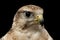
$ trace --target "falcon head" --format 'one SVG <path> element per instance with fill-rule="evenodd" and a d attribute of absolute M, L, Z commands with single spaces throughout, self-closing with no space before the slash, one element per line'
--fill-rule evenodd
<path fill-rule="evenodd" d="M 24 28 L 25 26 L 29 26 L 37 24 L 40 24 L 40 26 L 43 21 L 43 9 L 41 7 L 34 5 L 26 5 L 18 9 L 18 11 L 17 11 L 15 16 L 14 17 L 13 24 L 13 28 L 17 27 L 20 28 Z"/>

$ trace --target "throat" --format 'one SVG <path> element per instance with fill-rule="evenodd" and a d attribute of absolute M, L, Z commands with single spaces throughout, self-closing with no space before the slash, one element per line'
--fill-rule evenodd
<path fill-rule="evenodd" d="M 33 25 L 28 26 L 26 24 L 23 29 L 22 27 L 22 30 L 34 31 L 38 31 L 39 29 L 39 25 L 37 24 L 35 24 Z"/>

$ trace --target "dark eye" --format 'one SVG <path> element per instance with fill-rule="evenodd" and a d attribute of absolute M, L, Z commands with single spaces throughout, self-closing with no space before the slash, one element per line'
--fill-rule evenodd
<path fill-rule="evenodd" d="M 24 12 L 26 17 L 30 17 L 32 14 L 32 12 L 26 11 Z"/>

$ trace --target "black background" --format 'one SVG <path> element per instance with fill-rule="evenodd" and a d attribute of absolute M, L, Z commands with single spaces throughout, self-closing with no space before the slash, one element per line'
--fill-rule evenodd
<path fill-rule="evenodd" d="M 3 0 L 1 1 L 0 2 L 1 5 L 0 6 L 1 13 L 0 11 L 0 37 L 4 36 L 9 30 L 11 28 L 13 20 L 13 18 L 17 10 L 21 7 L 25 5 L 34 4 L 32 5 L 37 5 L 43 8 L 44 10 L 44 16 L 45 22 L 44 20 L 45 27 L 48 31 L 50 35 L 55 39 L 53 40 L 59 40 L 59 35 L 60 37 L 59 33 L 60 35 L 59 28 L 59 22 L 58 24 L 59 20 L 57 13 L 58 15 L 57 9 L 59 8 L 55 6 L 59 5 L 55 3 L 57 2 L 46 0 L 42 1 L 36 0 L 12 0 L 14 1 L 10 0 L 4 0 L 6 1 Z"/>

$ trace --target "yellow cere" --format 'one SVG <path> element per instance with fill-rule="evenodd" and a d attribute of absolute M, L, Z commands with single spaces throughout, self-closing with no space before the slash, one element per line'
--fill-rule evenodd
<path fill-rule="evenodd" d="M 39 23 L 41 19 L 42 20 L 43 19 L 43 15 L 37 15 L 34 20 L 36 22 L 34 23 Z"/>

